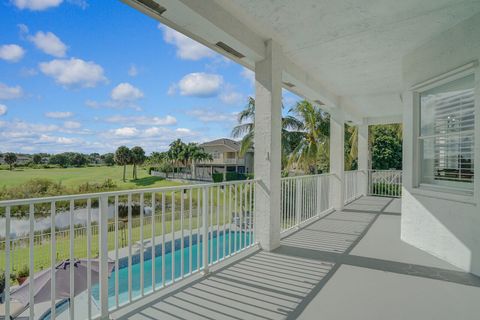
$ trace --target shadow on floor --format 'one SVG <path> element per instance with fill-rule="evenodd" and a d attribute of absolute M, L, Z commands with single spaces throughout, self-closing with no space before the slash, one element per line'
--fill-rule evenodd
<path fill-rule="evenodd" d="M 130 311 L 121 319 L 297 319 L 343 265 L 365 268 L 403 275 L 413 276 L 457 283 L 469 286 L 480 287 L 480 278 L 463 272 L 366 257 L 350 254 L 353 249 L 362 239 L 392 200 L 381 199 L 381 210 L 375 213 L 350 211 L 342 212 L 334 212 L 282 239 L 280 248 L 272 252 L 258 251 L 207 276 L 192 282 L 148 304 Z M 379 207 L 379 203 L 371 199 L 364 199 L 364 203 L 369 202 L 373 205 Z"/>

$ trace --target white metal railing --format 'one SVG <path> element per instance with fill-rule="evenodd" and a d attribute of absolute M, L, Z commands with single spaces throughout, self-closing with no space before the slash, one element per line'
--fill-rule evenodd
<path fill-rule="evenodd" d="M 176 172 L 172 172 L 168 173 L 157 171 L 152 171 L 151 174 L 152 176 L 156 176 L 167 179 L 171 179 L 190 180 L 196 180 L 200 181 L 211 182 L 212 180 L 212 176 L 208 174 L 209 175 L 203 175 L 198 173 L 194 176 L 192 173 Z"/>
<path fill-rule="evenodd" d="M 398 197 L 402 196 L 402 170 L 368 170 L 368 194 L 375 196 Z"/>
<path fill-rule="evenodd" d="M 344 178 L 344 203 L 348 203 L 357 199 L 362 195 L 362 188 L 361 184 L 365 182 L 362 178 L 365 173 L 359 170 L 353 170 L 351 171 L 345 171 Z"/>
<path fill-rule="evenodd" d="M 330 174 L 323 174 L 319 175 L 315 175 L 291 177 L 281 178 L 281 233 L 285 232 L 293 228 L 297 228 L 303 223 L 309 220 L 320 216 L 332 210 L 329 198 L 330 194 Z"/>
<path fill-rule="evenodd" d="M 35 293 L 38 289 L 29 284 L 29 297 L 26 312 L 31 319 L 38 318 L 41 307 L 50 313 L 50 318 L 55 318 L 59 290 L 69 292 L 70 303 L 68 309 L 70 318 L 108 318 L 109 313 L 142 297 L 165 287 L 201 270 L 207 273 L 210 266 L 256 244 L 254 236 L 254 199 L 256 180 L 249 180 L 212 184 L 207 184 L 52 197 L 46 198 L 0 201 L 0 216 L 4 218 L 4 240 L 0 242 L 0 253 L 3 258 L 6 279 L 24 263 L 29 266 L 30 280 L 38 270 L 51 268 L 51 302 L 49 307 L 35 305 Z M 71 268 L 67 288 L 65 283 L 55 283 L 55 266 L 64 259 L 76 260 L 81 258 L 87 260 L 87 303 L 84 298 L 77 301 L 74 287 L 76 268 Z M 5 318 L 14 317 L 11 297 L 15 296 L 15 283 L 6 280 L 4 299 Z M 17 215 L 28 216 L 29 226 L 28 235 L 17 237 L 11 227 Z M 35 235 L 35 226 L 39 216 L 50 218 L 50 232 Z M 56 217 L 66 213 L 69 217 L 69 228 L 64 230 L 56 230 Z M 99 283 L 92 282 L 92 257 L 98 257 Z M 86 225 L 79 227 L 74 227 L 75 217 L 80 211 L 87 212 Z M 108 265 L 115 264 L 112 274 L 108 278 Z M 92 212 L 98 212 L 97 225 Z M 15 255 L 25 254 L 24 259 Z"/>

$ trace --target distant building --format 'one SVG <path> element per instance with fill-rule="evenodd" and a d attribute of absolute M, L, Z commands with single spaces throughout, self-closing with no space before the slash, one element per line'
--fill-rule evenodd
<path fill-rule="evenodd" d="M 241 143 L 230 139 L 223 138 L 207 142 L 199 145 L 204 149 L 204 151 L 211 154 L 213 158 L 213 161 L 198 162 L 193 165 L 192 171 L 195 178 L 205 180 L 210 180 L 213 173 L 227 173 L 231 172 L 242 173 L 253 173 L 253 150 L 249 150 L 245 155 L 241 156 L 240 151 Z"/>

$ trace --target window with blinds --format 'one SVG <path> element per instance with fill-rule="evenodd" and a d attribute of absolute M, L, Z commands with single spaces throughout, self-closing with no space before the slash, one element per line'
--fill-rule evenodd
<path fill-rule="evenodd" d="M 419 141 L 421 157 L 421 183 L 437 185 L 461 189 L 473 190 L 474 171 L 474 75 L 472 74 L 420 93 L 420 132 Z"/>

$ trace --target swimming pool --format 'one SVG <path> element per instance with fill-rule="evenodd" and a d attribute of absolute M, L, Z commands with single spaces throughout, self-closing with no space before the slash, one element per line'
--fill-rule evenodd
<path fill-rule="evenodd" d="M 182 260 L 181 239 L 176 239 L 174 246 L 174 254 L 172 254 L 172 241 L 165 242 L 165 255 L 162 254 L 162 245 L 160 244 L 155 246 L 155 258 L 152 260 L 151 248 L 146 248 L 144 254 L 144 262 L 143 266 L 144 280 L 144 293 L 152 292 L 152 263 L 154 264 L 155 272 L 155 288 L 161 287 L 163 282 L 162 275 L 162 259 L 165 259 L 165 284 L 172 282 L 172 258 L 175 262 L 174 276 L 176 280 L 182 277 L 181 258 Z M 218 261 L 224 257 L 224 245 L 225 243 L 225 255 L 227 256 L 232 253 L 238 252 L 251 243 L 252 232 L 237 232 L 226 230 L 224 235 L 223 231 L 209 233 L 208 241 L 209 263 Z M 189 243 L 189 236 L 184 236 L 183 262 L 183 275 L 188 275 L 189 273 L 197 271 L 203 267 L 202 257 L 203 255 L 203 236 L 192 235 L 192 244 Z M 109 287 L 109 308 L 116 307 L 115 290 L 116 273 L 118 273 L 119 299 L 119 305 L 126 304 L 129 300 L 128 287 L 128 257 L 119 259 L 119 270 L 114 270 L 108 281 Z M 132 300 L 141 296 L 141 281 L 140 276 L 141 272 L 140 253 L 132 255 Z M 92 288 L 92 296 L 97 304 L 99 300 L 99 291 L 98 284 Z M 190 271 L 190 249 L 192 258 Z"/>
<path fill-rule="evenodd" d="M 172 241 L 165 242 L 165 255 L 162 254 L 162 244 L 155 245 L 155 258 L 152 260 L 151 248 L 145 248 L 143 269 L 144 275 L 144 293 L 146 294 L 152 291 L 152 263 L 154 264 L 155 270 L 155 287 L 159 288 L 163 285 L 162 276 L 162 259 L 165 259 L 165 284 L 172 282 L 172 259 L 175 259 L 175 264 L 174 275 L 175 279 L 180 279 L 182 274 L 181 261 L 182 252 L 181 247 L 181 239 L 175 239 L 174 248 L 174 255 L 172 255 Z M 210 233 L 208 241 L 209 263 L 218 261 L 224 257 L 224 243 L 225 245 L 225 255 L 227 256 L 241 250 L 252 243 L 252 232 L 248 231 L 237 232 L 228 230 L 224 232 L 219 230 L 218 234 L 214 231 Z M 115 283 L 118 272 L 119 300 L 119 306 L 129 302 L 128 285 L 128 257 L 119 258 L 119 269 L 113 271 L 108 280 L 109 304 L 109 309 L 116 308 L 115 289 Z M 183 256 L 184 262 L 183 272 L 184 276 L 197 271 L 203 267 L 203 237 L 192 233 L 192 242 L 190 246 L 190 236 L 184 236 L 184 243 Z M 135 253 L 132 257 L 132 300 L 141 297 L 141 289 L 140 274 L 141 272 L 140 253 Z M 64 300 L 56 304 L 56 313 L 59 317 L 63 312 L 68 313 L 69 305 L 68 300 Z M 93 304 L 99 305 L 99 287 L 96 285 L 92 287 Z M 39 319 L 45 320 L 50 319 L 50 311 L 46 311 Z M 190 249 L 192 252 L 191 271 L 190 269 Z M 85 295 L 81 300 L 87 300 Z M 77 297 L 75 300 L 77 306 Z"/>

